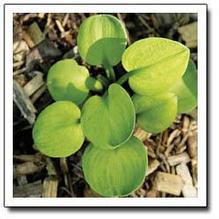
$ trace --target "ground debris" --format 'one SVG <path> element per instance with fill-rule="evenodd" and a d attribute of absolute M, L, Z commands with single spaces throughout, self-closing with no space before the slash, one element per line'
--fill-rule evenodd
<path fill-rule="evenodd" d="M 138 127 L 139 128 L 136 128 L 134 132 L 134 136 L 138 138 L 139 140 L 143 142 L 144 141 L 151 136 L 151 133 L 149 133 Z"/>
<path fill-rule="evenodd" d="M 39 180 L 32 183 L 29 183 L 22 186 L 14 186 L 13 191 L 13 196 L 16 197 L 41 197 L 42 195 L 42 190 L 43 188 L 41 180 Z"/>
<path fill-rule="evenodd" d="M 59 180 L 55 177 L 53 176 L 49 176 L 51 177 L 46 177 L 48 178 L 44 179 L 43 184 L 43 188 L 42 197 L 57 197 L 58 181 Z"/>
<path fill-rule="evenodd" d="M 15 178 L 18 176 L 32 174 L 36 172 L 40 172 L 45 166 L 46 164 L 42 162 L 41 163 L 37 163 L 30 161 L 28 161 L 21 164 L 18 164 L 14 166 L 14 174 L 13 174 Z"/>
<path fill-rule="evenodd" d="M 29 48 L 27 44 L 24 40 L 18 40 L 20 41 L 15 41 L 13 44 L 13 59 L 14 63 L 18 62 L 22 62 L 25 58 L 27 53 L 29 50 Z"/>
<path fill-rule="evenodd" d="M 190 160 L 190 158 L 187 152 L 185 152 L 183 153 L 171 156 L 168 157 L 167 160 L 170 166 L 174 166 L 181 163 L 188 163 Z"/>
<path fill-rule="evenodd" d="M 180 196 L 183 186 L 183 182 L 180 176 L 179 176 L 172 174 L 161 172 L 157 172 L 157 174 L 154 181 L 153 189 L 159 191 L 175 195 L 176 196 Z"/>
<path fill-rule="evenodd" d="M 182 193 L 184 197 L 196 197 L 197 195 L 197 191 L 195 187 L 194 188 L 192 178 L 191 176 L 188 168 L 186 164 L 184 163 L 182 163 L 176 167 L 176 171 L 179 176 L 181 176 L 182 179 L 184 184 L 182 189 Z"/>
<path fill-rule="evenodd" d="M 181 35 L 183 40 L 186 42 L 186 46 L 188 46 L 190 48 L 196 48 L 197 46 L 197 22 L 194 22 L 187 25 L 183 26 L 182 26 L 178 28 L 178 31 Z"/>
<path fill-rule="evenodd" d="M 35 22 L 33 22 L 29 27 L 27 31 L 27 32 L 29 35 L 33 43 L 33 47 L 34 46 L 38 44 L 44 40 L 45 39 L 44 35 L 41 31 L 37 23 Z"/>
<path fill-rule="evenodd" d="M 192 159 L 196 159 L 197 157 L 197 133 L 196 131 L 193 135 L 189 136 L 187 141 L 188 147 L 188 151 L 189 155 Z"/>
<path fill-rule="evenodd" d="M 27 119 L 30 124 L 32 125 L 35 121 L 36 115 L 34 114 L 38 111 L 36 109 L 30 100 L 28 96 L 24 91 L 22 87 L 14 80 L 13 81 L 13 99 L 15 103 L 21 112 L 25 119 Z"/>
<path fill-rule="evenodd" d="M 152 173 L 159 167 L 160 163 L 157 159 L 153 159 L 153 160 L 149 162 L 148 170 L 147 171 L 146 176 L 150 175 Z"/>
<path fill-rule="evenodd" d="M 44 13 L 18 14 L 14 13 L 13 74 L 14 84 L 14 108 L 16 111 L 16 116 L 14 113 L 14 133 L 18 133 L 14 145 L 15 150 L 14 161 L 14 197 L 101 197 L 91 189 L 85 181 L 81 165 L 81 158 L 86 144 L 75 154 L 67 158 L 55 159 L 46 157 L 32 149 L 33 142 L 31 137 L 32 125 L 35 120 L 35 114 L 43 109 L 53 101 L 48 92 L 45 80 L 48 71 L 52 64 L 61 59 L 72 58 L 76 60 L 79 64 L 85 64 L 93 76 L 102 77 L 102 81 L 105 81 L 101 71 L 96 68 L 84 63 L 79 54 L 76 39 L 81 22 L 91 14 L 75 13 Z M 156 134 L 147 133 L 138 127 L 133 134 L 143 142 L 148 153 L 149 166 L 143 183 L 141 187 L 130 195 L 130 197 L 195 197 L 195 190 L 197 193 L 197 172 L 198 168 L 197 151 L 197 108 L 192 113 L 179 115 L 174 123 L 166 130 L 162 133 Z M 151 36 L 168 38 L 184 43 L 192 48 L 191 55 L 192 60 L 197 62 L 197 49 L 193 47 L 195 43 L 194 32 L 189 30 L 197 19 L 196 15 L 176 13 L 168 14 L 163 13 L 127 14 L 115 14 L 123 22 L 129 37 L 128 38 L 130 44 L 136 40 L 146 38 Z M 185 183 L 189 177 L 190 183 Z"/>
<path fill-rule="evenodd" d="M 44 69 L 42 70 L 48 70 L 48 64 L 52 65 L 51 64 L 51 63 L 62 55 L 61 51 L 56 47 L 55 47 L 53 43 L 47 39 L 45 39 L 35 47 L 27 54 L 26 59 L 26 67 L 29 72 L 32 71 L 34 71 L 36 66 L 42 66 L 40 67 Z"/>
<path fill-rule="evenodd" d="M 36 76 L 26 84 L 23 88 L 25 93 L 29 96 L 33 95 L 39 88 L 45 84 L 45 82 L 43 80 L 43 73 L 36 71 L 35 70 L 35 74 Z"/>

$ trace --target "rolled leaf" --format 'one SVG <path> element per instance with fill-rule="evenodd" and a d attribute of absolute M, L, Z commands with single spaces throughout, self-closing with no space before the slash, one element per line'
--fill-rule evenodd
<path fill-rule="evenodd" d="M 92 189 L 103 196 L 124 196 L 129 194 L 133 191 L 137 189 L 143 182 L 146 173 L 147 165 L 147 155 L 145 147 L 141 141 L 134 137 L 133 136 L 130 140 L 114 150 L 103 150 L 90 144 L 86 150 L 82 158 L 82 166 L 86 181 L 88 182 Z"/>
<path fill-rule="evenodd" d="M 88 99 L 85 103 L 82 110 L 82 118 L 81 120 L 83 132 L 88 139 L 90 141 L 96 146 L 102 148 L 109 149 L 113 149 L 119 145 L 123 143 L 129 139 L 134 129 L 135 123 L 135 113 L 134 106 L 131 99 L 129 95 L 120 85 L 116 84 L 111 84 L 108 90 L 108 94 L 106 94 L 102 97 L 98 96 L 94 96 Z"/>
<path fill-rule="evenodd" d="M 177 98 L 175 94 L 171 93 L 167 93 L 167 94 L 156 96 L 151 97 L 147 96 L 134 95 L 132 98 L 135 108 L 137 116 L 137 125 L 143 129 L 148 132 L 154 133 L 158 133 L 161 132 L 170 126 L 175 119 L 177 112 Z"/>
<path fill-rule="evenodd" d="M 84 136 L 81 127 L 80 123 L 80 119 L 81 113 L 79 108 L 73 103 L 69 101 L 59 101 L 50 105 L 41 112 L 36 121 L 34 125 L 33 131 L 33 135 L 34 143 L 39 151 L 44 154 L 50 157 L 66 157 L 74 153 L 79 150 L 82 145 L 84 141 Z"/>
<path fill-rule="evenodd" d="M 120 62 L 121 58 L 126 46 L 127 40 L 126 33 L 124 28 L 121 22 L 115 17 L 110 15 L 106 15 L 102 14 L 103 15 L 95 15 L 88 18 L 81 24 L 78 35 L 77 40 L 80 55 L 86 62 L 92 65 L 114 66 Z"/>
<path fill-rule="evenodd" d="M 133 91 L 141 95 L 153 95 L 165 92 L 170 88 L 170 86 L 182 77 L 186 69 L 188 63 L 189 57 L 189 49 L 180 43 L 168 39 L 152 37 L 137 41 L 127 48 L 124 53 L 122 59 L 122 63 L 127 72 L 132 72 L 132 73 L 129 79 L 129 84 Z"/>

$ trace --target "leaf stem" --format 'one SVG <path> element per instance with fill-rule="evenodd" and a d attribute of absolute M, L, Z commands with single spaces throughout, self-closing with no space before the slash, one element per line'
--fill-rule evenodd
<path fill-rule="evenodd" d="M 108 79 L 109 78 L 107 78 L 104 76 L 100 74 L 98 75 L 97 76 L 97 80 L 99 80 L 102 84 L 104 87 L 105 88 L 107 88 L 108 87 L 110 83 Z"/>
<path fill-rule="evenodd" d="M 124 74 L 124 75 L 119 78 L 116 82 L 117 84 L 121 85 L 126 82 L 129 78 L 130 77 L 134 75 L 138 75 L 136 74 L 140 73 L 141 69 L 136 69 L 138 70 L 133 70 Z"/>
<path fill-rule="evenodd" d="M 135 71 L 131 71 L 124 74 L 124 75 L 119 78 L 116 82 L 117 84 L 121 85 L 126 82 L 129 78 L 131 76 L 135 74 Z"/>
<path fill-rule="evenodd" d="M 105 63 L 104 66 L 106 74 L 107 77 L 113 82 L 115 82 L 116 79 L 115 74 L 113 67 L 113 66 L 110 65 Z"/>

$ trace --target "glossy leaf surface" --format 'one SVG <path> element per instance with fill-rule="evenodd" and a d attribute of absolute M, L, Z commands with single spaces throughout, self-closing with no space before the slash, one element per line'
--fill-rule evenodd
<path fill-rule="evenodd" d="M 78 35 L 77 40 L 80 55 L 86 62 L 92 65 L 109 65 L 113 66 L 119 63 L 122 55 L 125 49 L 127 41 L 126 38 L 126 33 L 124 28 L 120 21 L 116 17 L 109 15 L 95 15 L 88 18 L 81 24 Z"/>
<path fill-rule="evenodd" d="M 186 71 L 182 78 L 174 84 L 173 88 L 170 90 L 177 95 L 178 99 L 178 113 L 186 113 L 192 111 L 197 105 L 197 72 L 195 64 L 192 60 L 190 60 Z"/>
<path fill-rule="evenodd" d="M 189 49 L 183 45 L 177 42 L 168 39 L 152 37 L 137 41 L 127 48 L 124 53 L 122 59 L 122 63 L 126 71 L 136 73 L 129 77 L 129 84 L 133 91 L 141 95 L 153 95 L 161 93 L 168 90 L 172 84 L 181 78 L 185 71 L 188 63 L 189 55 Z"/>
<path fill-rule="evenodd" d="M 92 189 L 103 196 L 123 196 L 127 195 L 138 188 L 143 182 L 146 173 L 147 165 L 147 155 L 145 147 L 141 141 L 134 137 L 131 137 L 130 140 L 114 150 L 103 150 L 91 145 L 87 148 L 82 158 L 82 165 L 85 178 L 88 183 Z"/>
<path fill-rule="evenodd" d="M 81 113 L 79 108 L 73 103 L 69 101 L 59 101 L 50 105 L 41 112 L 36 121 L 33 130 L 33 136 L 34 142 L 38 150 L 42 153 L 48 156 L 53 157 L 66 157 L 74 153 L 79 150 L 84 141 L 84 136 L 81 127 L 80 123 L 80 119 Z"/>
<path fill-rule="evenodd" d="M 116 147 L 126 141 L 131 135 L 133 131 L 135 124 L 135 113 L 134 106 L 131 99 L 129 95 L 120 85 L 116 84 L 112 84 L 109 88 L 107 94 L 102 97 L 98 96 L 94 96 L 88 99 L 85 103 L 82 110 L 82 120 L 81 120 L 83 131 L 88 140 L 92 142 L 95 146 L 107 149 L 112 149 Z"/>
<path fill-rule="evenodd" d="M 166 94 L 152 97 L 136 95 L 133 96 L 132 99 L 135 106 L 137 117 L 137 124 L 143 129 L 148 132 L 154 133 L 158 133 L 161 132 L 170 126 L 175 119 L 177 112 L 177 98 L 175 94 L 169 93 Z"/>

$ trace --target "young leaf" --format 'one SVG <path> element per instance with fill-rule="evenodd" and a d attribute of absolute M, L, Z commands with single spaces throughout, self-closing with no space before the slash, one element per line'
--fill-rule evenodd
<path fill-rule="evenodd" d="M 79 150 L 84 141 L 84 136 L 81 127 L 80 123 L 80 119 L 81 113 L 79 108 L 73 103 L 69 101 L 59 101 L 50 105 L 45 109 L 41 112 L 36 121 L 33 130 L 33 136 L 34 142 L 38 150 L 42 153 L 48 156 L 53 157 L 66 157 L 74 153 Z"/>
<path fill-rule="evenodd" d="M 50 69 L 48 73 L 47 82 L 48 88 L 50 93 L 54 100 L 58 101 L 61 100 L 68 100 L 78 104 L 82 103 L 86 98 L 88 95 L 89 91 L 92 87 L 98 86 L 100 86 L 96 88 L 102 89 L 102 85 L 89 76 L 89 72 L 88 71 L 85 67 L 78 65 L 76 61 L 72 59 L 67 59 L 56 62 Z"/>
<path fill-rule="evenodd" d="M 147 165 L 147 155 L 145 147 L 141 141 L 134 137 L 131 137 L 127 142 L 123 144 L 119 147 L 114 150 L 103 150 L 96 147 L 92 145 L 89 145 L 84 154 L 82 158 L 82 166 L 86 181 L 88 182 L 92 189 L 103 196 L 124 196 L 129 194 L 133 191 L 137 189 L 143 182 L 146 173 Z"/>
<path fill-rule="evenodd" d="M 151 97 L 147 96 L 134 95 L 132 98 L 136 110 L 137 118 L 137 124 L 143 129 L 148 132 L 154 133 L 158 133 L 163 131 L 164 130 L 169 127 L 174 120 L 176 116 L 177 110 L 177 98 L 174 94 L 170 93 L 166 93 L 168 94 Z"/>
<path fill-rule="evenodd" d="M 171 85 L 181 78 L 185 71 L 188 63 L 189 55 L 189 49 L 180 43 L 167 39 L 163 38 L 152 37 L 137 41 L 127 48 L 124 53 L 122 59 L 122 63 L 127 72 L 133 72 L 129 79 L 129 84 L 133 91 L 141 95 L 153 95 L 161 93 L 168 90 Z"/>
<path fill-rule="evenodd" d="M 88 99 L 85 103 L 82 110 L 82 118 L 81 120 L 83 132 L 90 142 L 91 141 L 97 147 L 112 149 L 123 143 L 128 140 L 132 133 L 134 128 L 135 122 L 135 113 L 134 106 L 131 99 L 129 95 L 120 85 L 116 84 L 111 84 L 108 90 L 108 94 L 104 95 L 104 97 L 94 96 Z"/>
<path fill-rule="evenodd" d="M 88 18 L 81 24 L 78 35 L 77 40 L 80 55 L 86 62 L 92 65 L 109 65 L 113 66 L 119 63 L 126 46 L 127 40 L 125 29 L 119 20 L 113 16 L 109 15 L 95 15 Z"/>
<path fill-rule="evenodd" d="M 178 113 L 184 113 L 192 111 L 197 105 L 197 72 L 195 64 L 192 60 L 190 60 L 186 71 L 182 78 L 174 84 L 172 90 L 171 88 L 171 92 L 175 93 L 177 95 L 178 99 Z"/>

